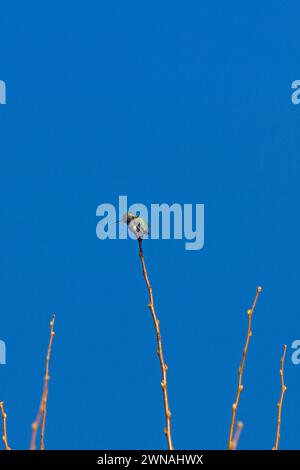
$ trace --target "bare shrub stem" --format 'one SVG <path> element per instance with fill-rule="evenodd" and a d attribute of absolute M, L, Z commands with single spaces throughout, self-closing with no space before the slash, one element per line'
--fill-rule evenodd
<path fill-rule="evenodd" d="M 11 449 L 8 443 L 7 434 L 7 427 L 6 423 L 7 415 L 5 412 L 4 407 L 4 401 L 0 402 L 0 407 L 2 418 L 2 439 L 4 443 L 5 447 L 5 450 L 11 450 Z"/>
<path fill-rule="evenodd" d="M 277 423 L 276 433 L 275 444 L 272 450 L 278 450 L 279 446 L 280 437 L 281 423 L 282 409 L 284 396 L 287 389 L 284 379 L 284 368 L 286 353 L 287 347 L 285 344 L 283 354 L 281 358 L 281 366 L 279 371 L 280 375 L 281 383 L 281 393 L 279 401 L 277 405 L 278 408 Z"/>
<path fill-rule="evenodd" d="M 245 363 L 249 345 L 250 339 L 252 335 L 252 318 L 258 298 L 262 290 L 261 286 L 257 288 L 256 292 L 251 309 L 247 310 L 248 319 L 248 323 L 247 334 L 242 356 L 242 360 L 240 366 L 238 370 L 238 384 L 235 401 L 232 406 L 232 414 L 229 434 L 228 445 L 228 450 L 233 450 L 233 446 L 234 444 L 233 440 L 233 436 L 236 420 L 236 416 L 240 398 L 240 396 L 244 388 L 242 382 Z"/>
<path fill-rule="evenodd" d="M 154 303 L 152 288 L 149 279 L 147 272 L 145 261 L 143 253 L 142 242 L 142 238 L 138 238 L 139 248 L 139 256 L 141 261 L 143 274 L 146 284 L 148 289 L 149 299 L 148 307 L 151 313 L 155 329 L 157 341 L 157 352 L 159 359 L 162 377 L 161 385 L 162 389 L 164 406 L 166 425 L 164 432 L 165 432 L 166 437 L 169 451 L 174 449 L 172 441 L 171 430 L 171 413 L 169 403 L 167 384 L 167 372 L 168 368 L 166 363 L 164 359 L 162 341 L 160 329 L 160 323 L 156 314 Z"/>
<path fill-rule="evenodd" d="M 44 383 L 42 397 L 37 416 L 35 420 L 32 425 L 32 431 L 30 447 L 31 451 L 36 449 L 36 441 L 37 433 L 41 423 L 40 447 L 40 450 L 45 450 L 45 445 L 44 441 L 47 409 L 48 389 L 49 382 L 50 378 L 49 373 L 50 359 L 53 341 L 55 333 L 54 331 L 55 315 L 53 315 L 50 324 L 50 336 L 49 341 L 46 358 L 46 366 L 44 379 Z"/>

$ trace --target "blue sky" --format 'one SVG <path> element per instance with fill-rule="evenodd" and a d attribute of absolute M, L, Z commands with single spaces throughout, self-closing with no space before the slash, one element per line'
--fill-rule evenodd
<path fill-rule="evenodd" d="M 40 400 L 49 322 L 53 311 L 57 314 L 47 419 L 46 446 L 52 449 L 165 449 L 164 420 L 154 331 L 147 305 L 147 293 L 141 273 L 136 244 L 133 240 L 100 241 L 96 236 L 96 207 L 103 202 L 117 204 L 119 195 L 127 195 L 129 203 L 205 203 L 205 249 L 186 252 L 183 241 L 145 240 L 144 249 L 162 329 L 166 360 L 169 367 L 169 389 L 175 449 L 225 449 L 247 321 L 246 314 L 259 283 L 264 289 L 253 318 L 253 331 L 244 379 L 244 389 L 238 413 L 245 425 L 240 441 L 240 449 L 269 449 L 274 444 L 278 396 L 280 392 L 279 363 L 284 342 L 288 345 L 286 364 L 287 395 L 284 402 L 281 449 L 299 449 L 300 400 L 299 395 L 300 366 L 291 364 L 291 342 L 300 338 L 299 305 L 299 178 L 300 108 L 291 103 L 291 82 L 300 78 L 299 28 L 300 10 L 298 1 L 246 2 L 123 2 L 114 0 L 109 2 L 5 2 L 0 11 L 0 78 L 7 84 L 7 104 L 0 107 L 0 212 L 1 216 L 0 275 L 1 339 L 7 343 L 7 364 L 0 366 L 0 399 L 6 402 L 10 446 L 28 449 L 31 425 Z"/>

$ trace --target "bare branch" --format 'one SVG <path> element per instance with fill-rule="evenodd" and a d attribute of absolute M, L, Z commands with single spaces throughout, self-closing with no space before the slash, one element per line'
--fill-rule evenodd
<path fill-rule="evenodd" d="M 259 296 L 262 290 L 261 286 L 257 288 L 255 296 L 251 309 L 247 310 L 248 320 L 248 326 L 246 340 L 243 351 L 241 364 L 238 370 L 238 384 L 235 401 L 232 406 L 232 414 L 230 428 L 228 443 L 228 450 L 233 450 L 233 435 L 235 426 L 237 410 L 241 394 L 243 390 L 243 386 L 242 382 L 245 363 L 249 344 L 252 333 L 252 318 L 256 305 Z"/>
<path fill-rule="evenodd" d="M 139 255 L 141 262 L 142 266 L 143 274 L 148 290 L 149 298 L 149 302 L 148 307 L 151 313 L 155 329 L 157 341 L 157 352 L 159 359 L 162 377 L 161 385 L 162 389 L 163 396 L 166 425 L 164 432 L 165 432 L 169 451 L 174 449 L 172 441 L 171 430 L 171 413 L 169 403 L 168 393 L 167 386 L 167 371 L 168 369 L 164 359 L 163 351 L 161 334 L 160 329 L 160 324 L 156 314 L 154 303 L 152 288 L 149 279 L 144 258 L 142 246 L 142 238 L 138 238 L 139 248 Z"/>
<path fill-rule="evenodd" d="M 3 432 L 2 438 L 5 446 L 5 450 L 11 450 L 10 446 L 8 445 L 7 432 L 7 428 L 6 423 L 7 415 L 4 410 L 4 401 L 0 402 L 0 407 L 2 418 L 2 434 Z"/>
<path fill-rule="evenodd" d="M 272 450 L 278 450 L 280 438 L 281 422 L 282 408 L 284 396 L 287 389 L 287 388 L 284 381 L 284 366 L 286 354 L 287 347 L 285 344 L 283 354 L 281 358 L 281 366 L 279 371 L 280 375 L 281 383 L 281 394 L 280 399 L 277 405 L 278 408 L 277 423 L 276 435 L 275 444 Z"/>
<path fill-rule="evenodd" d="M 30 447 L 31 451 L 36 449 L 36 440 L 37 434 L 41 421 L 42 421 L 40 440 L 40 449 L 43 450 L 45 449 L 44 440 L 46 419 L 47 407 L 48 390 L 48 386 L 50 378 L 49 373 L 50 357 L 51 355 L 52 345 L 55 333 L 54 331 L 55 315 L 53 313 L 52 319 L 50 323 L 50 337 L 49 342 L 46 359 L 46 367 L 44 379 L 44 383 L 42 397 L 37 416 L 35 420 L 32 425 L 32 431 Z"/>

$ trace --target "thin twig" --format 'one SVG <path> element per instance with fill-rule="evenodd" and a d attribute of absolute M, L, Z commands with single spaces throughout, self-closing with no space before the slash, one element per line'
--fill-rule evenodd
<path fill-rule="evenodd" d="M 168 368 L 165 362 L 163 352 L 162 341 L 160 329 L 160 323 L 157 317 L 155 309 L 152 289 L 147 272 L 143 253 L 142 242 L 142 238 L 138 238 L 139 248 L 139 256 L 141 261 L 143 273 L 148 290 L 149 296 L 149 300 L 148 307 L 151 313 L 154 324 L 156 334 L 157 342 L 157 352 L 159 359 L 162 377 L 161 385 L 162 389 L 163 396 L 166 425 L 164 432 L 166 436 L 169 451 L 174 449 L 172 441 L 171 430 L 171 413 L 169 405 L 168 393 L 167 386 L 167 372 Z"/>
<path fill-rule="evenodd" d="M 247 353 L 250 340 L 252 333 L 251 326 L 252 328 L 252 318 L 257 301 L 262 289 L 261 287 L 257 287 L 255 297 L 251 309 L 247 310 L 248 320 L 248 325 L 246 341 L 244 347 L 243 351 L 241 364 L 238 370 L 238 384 L 235 401 L 232 406 L 232 414 L 230 428 L 228 443 L 228 450 L 233 450 L 232 446 L 233 444 L 233 436 L 236 419 L 237 410 L 241 394 L 243 390 L 243 383 L 242 385 L 243 374 Z"/>
<path fill-rule="evenodd" d="M 276 435 L 275 444 L 272 450 L 278 450 L 280 438 L 281 422 L 282 408 L 284 396 L 287 389 L 287 388 L 284 381 L 284 366 L 286 354 L 287 347 L 285 344 L 283 354 L 281 358 L 281 366 L 279 371 L 280 375 L 281 383 L 281 394 L 280 399 L 277 405 L 278 408 L 277 423 Z"/>
<path fill-rule="evenodd" d="M 2 418 L 2 433 L 3 431 L 2 439 L 4 443 L 5 447 L 5 450 L 11 450 L 10 446 L 8 445 L 7 432 L 7 428 L 6 423 L 7 415 L 4 410 L 4 401 L 0 402 L 0 406 Z"/>
<path fill-rule="evenodd" d="M 42 421 L 40 440 L 40 449 L 43 450 L 45 449 L 44 440 L 46 419 L 47 407 L 48 390 L 48 386 L 50 378 L 49 373 L 49 368 L 52 345 L 55 333 L 54 331 L 55 315 L 54 313 L 52 319 L 50 323 L 50 337 L 49 342 L 46 359 L 46 367 L 44 379 L 44 383 L 42 397 L 37 416 L 35 420 L 32 425 L 32 431 L 30 449 L 35 451 L 36 447 L 36 440 L 37 434 L 41 421 Z"/>
<path fill-rule="evenodd" d="M 244 426 L 242 421 L 238 421 L 236 424 L 236 427 L 234 435 L 232 441 L 232 450 L 236 450 L 243 427 Z"/>

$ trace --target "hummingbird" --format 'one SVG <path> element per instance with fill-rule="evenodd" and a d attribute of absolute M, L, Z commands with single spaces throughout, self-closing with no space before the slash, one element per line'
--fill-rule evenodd
<path fill-rule="evenodd" d="M 137 238 L 137 239 L 141 239 L 146 235 L 148 235 L 149 231 L 148 225 L 146 221 L 141 217 L 131 212 L 128 212 L 123 215 L 123 217 L 122 221 L 127 224 L 130 230 L 134 233 Z"/>

